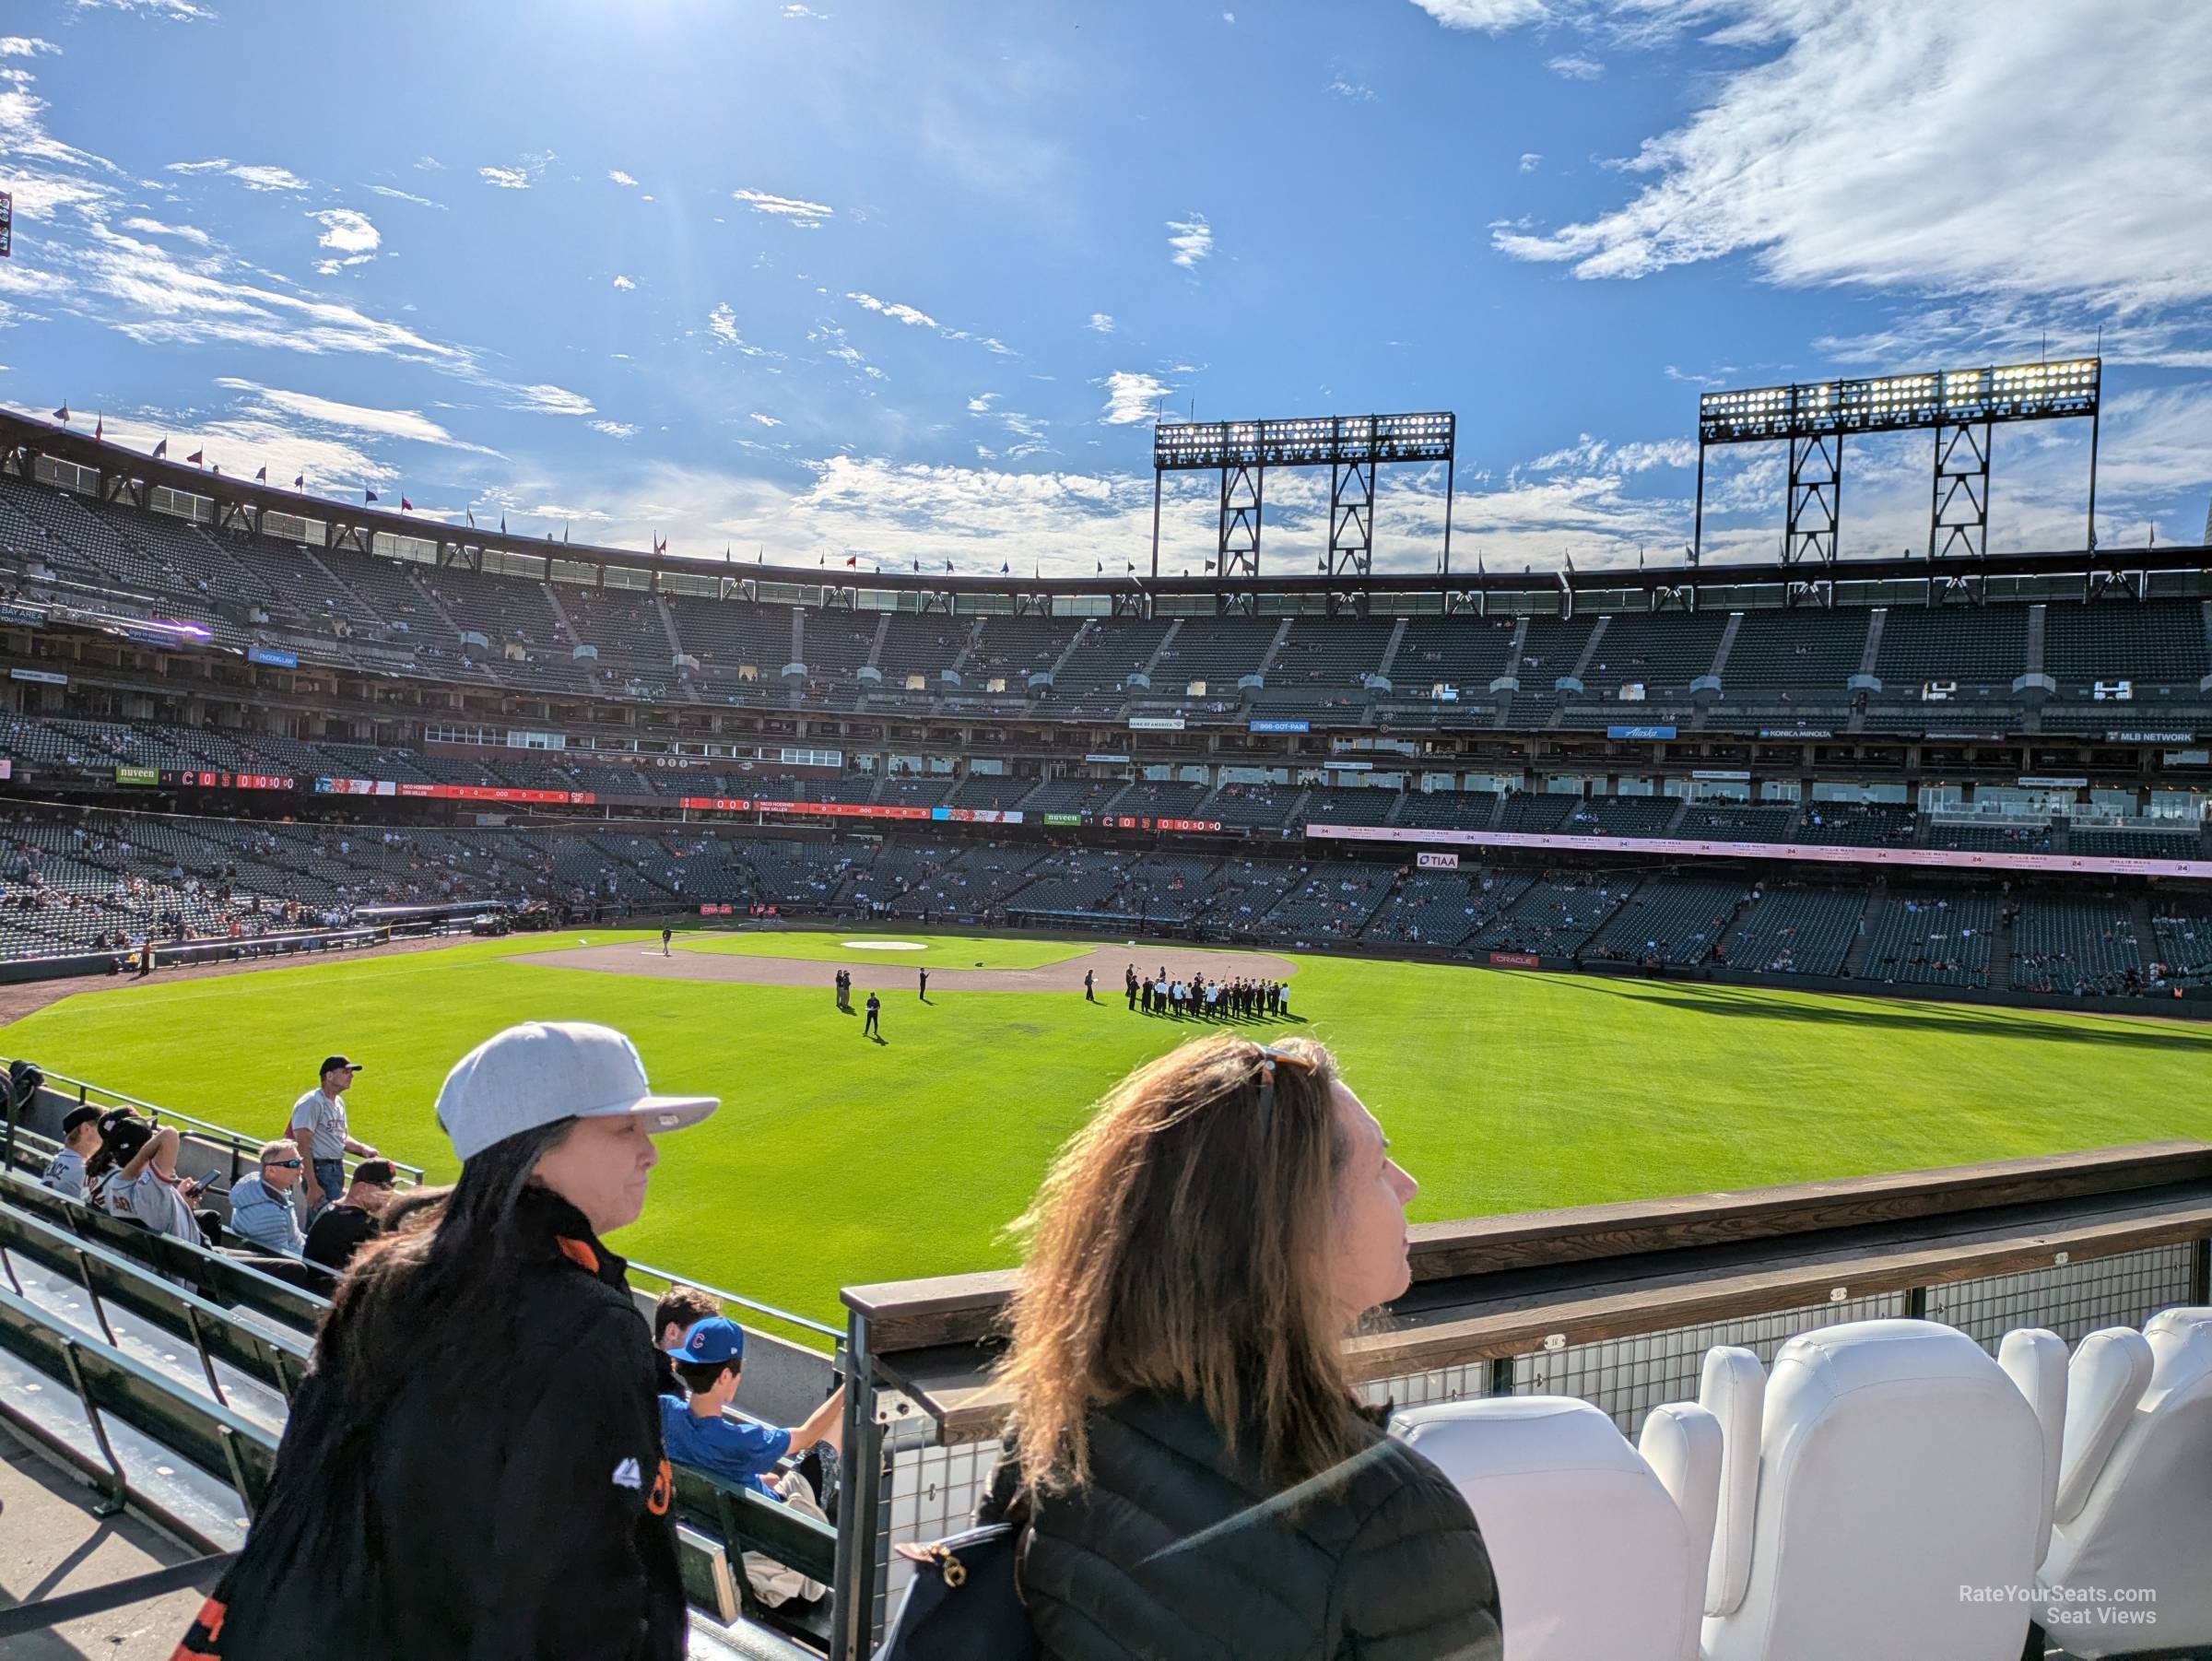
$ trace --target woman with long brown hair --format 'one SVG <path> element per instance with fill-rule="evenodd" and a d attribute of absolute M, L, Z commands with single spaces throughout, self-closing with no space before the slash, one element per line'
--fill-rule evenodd
<path fill-rule="evenodd" d="M 1380 1124 L 1339 1078 L 1328 1050 L 1296 1037 L 1269 1045 L 1226 1035 L 1187 1044 L 1130 1075 L 1060 1154 L 1019 1228 L 1030 1239 L 1001 1374 L 1016 1409 L 982 1520 L 1028 1526 L 1019 1584 L 1045 1661 L 1168 1661 L 1234 1655 L 1241 1661 L 1495 1661 L 1501 1652 L 1496 1584 L 1477 1524 L 1455 1487 L 1355 1398 L 1341 1361 L 1341 1340 L 1367 1314 L 1408 1286 L 1405 1207 L 1418 1186 L 1391 1159 Z"/>

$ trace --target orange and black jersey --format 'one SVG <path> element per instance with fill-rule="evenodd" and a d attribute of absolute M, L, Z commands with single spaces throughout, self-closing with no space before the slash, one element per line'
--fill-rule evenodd
<path fill-rule="evenodd" d="M 546 1195 L 546 1252 L 513 1289 L 512 1351 L 493 1377 L 441 1376 L 434 1364 L 406 1381 L 374 1426 L 315 1425 L 315 1416 L 339 1413 L 344 1393 L 312 1372 L 293 1403 L 270 1494 L 241 1554 L 176 1653 L 176 1661 L 263 1661 L 308 1654 L 335 1661 L 389 1661 L 390 1656 L 533 1657 L 535 1661 L 679 1661 L 688 1631 L 655 1396 L 656 1374 L 648 1328 L 626 1290 L 622 1261 L 591 1240 L 580 1216 Z"/>

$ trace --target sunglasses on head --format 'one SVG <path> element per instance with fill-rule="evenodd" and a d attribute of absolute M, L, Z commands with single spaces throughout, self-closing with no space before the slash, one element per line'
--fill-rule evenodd
<path fill-rule="evenodd" d="M 1280 1063 L 1310 1078 L 1316 1069 L 1317 1063 L 1309 1056 L 1272 1046 L 1254 1043 L 1253 1047 L 1260 1070 L 1259 1109 L 1263 1130 L 1271 1124 L 1277 1066 Z"/>

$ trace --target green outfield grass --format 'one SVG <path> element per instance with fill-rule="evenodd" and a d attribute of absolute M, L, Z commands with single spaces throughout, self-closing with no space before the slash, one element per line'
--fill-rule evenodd
<path fill-rule="evenodd" d="M 430 1111 L 440 1079 L 460 1054 L 508 1021 L 531 1017 L 605 1020 L 635 1036 L 657 1087 L 720 1092 L 725 1107 L 703 1126 L 668 1138 L 645 1218 L 618 1243 L 631 1255 L 836 1321 L 840 1284 L 995 1266 L 1010 1260 L 1000 1229 L 1025 1204 L 1050 1153 L 1116 1077 L 1193 1031 L 1079 994 L 933 993 L 931 1003 L 887 995 L 881 1048 L 820 991 L 628 978 L 508 960 L 578 941 L 570 935 L 522 937 L 427 952 L 79 993 L 7 1029 L 6 1053 L 257 1133 L 275 1133 L 326 1051 L 368 1058 L 352 1100 L 356 1132 L 441 1176 L 453 1169 Z M 1330 1043 L 1421 1184 L 1418 1219 L 1677 1194 L 2212 1134 L 2212 1030 L 2170 1022 L 1312 957 L 1297 959 L 1298 1029 Z M 1069 954 L 1088 947 L 994 940 L 959 950 Z M 854 935 L 794 937 L 793 956 Z M 658 937 L 590 929 L 593 945 Z"/>
<path fill-rule="evenodd" d="M 821 961 L 851 966 L 1021 970 L 1043 967 L 1088 953 L 1099 942 L 1077 945 L 1060 941 L 948 935 L 888 926 L 859 926 L 841 930 L 700 935 L 680 941 L 677 948 L 710 953 L 774 957 Z M 892 943 L 922 949 L 884 949 Z"/>

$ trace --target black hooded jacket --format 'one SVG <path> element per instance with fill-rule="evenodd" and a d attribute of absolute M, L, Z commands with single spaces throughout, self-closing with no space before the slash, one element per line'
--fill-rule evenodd
<path fill-rule="evenodd" d="M 1001 1461 L 977 1521 L 1027 1521 L 1033 1526 L 1020 1581 L 1042 1661 L 1500 1661 L 1499 1591 L 1482 1536 L 1463 1495 L 1429 1460 L 1362 1414 L 1362 1448 L 1333 1471 L 1283 1493 L 1263 1481 L 1245 1450 L 1233 1458 L 1202 1408 L 1194 1402 L 1140 1394 L 1095 1411 L 1089 1422 L 1091 1481 L 1082 1490 L 1018 1501 L 1020 1474 L 1010 1451 Z"/>
<path fill-rule="evenodd" d="M 596 1243 L 581 1214 L 556 1196 L 528 1190 L 517 1221 L 529 1234 L 519 1281 L 498 1300 L 510 1313 L 503 1355 L 489 1371 L 432 1361 L 403 1380 L 375 1423 L 342 1423 L 344 1394 L 324 1370 L 326 1344 L 291 1406 L 269 1493 L 242 1550 L 177 1651 L 177 1660 L 264 1661 L 310 1655 L 335 1661 L 440 1657 L 440 1661 L 680 1661 L 688 1627 L 670 1509 L 672 1484 L 660 1434 L 653 1345 L 624 1282 L 624 1262 Z"/>

